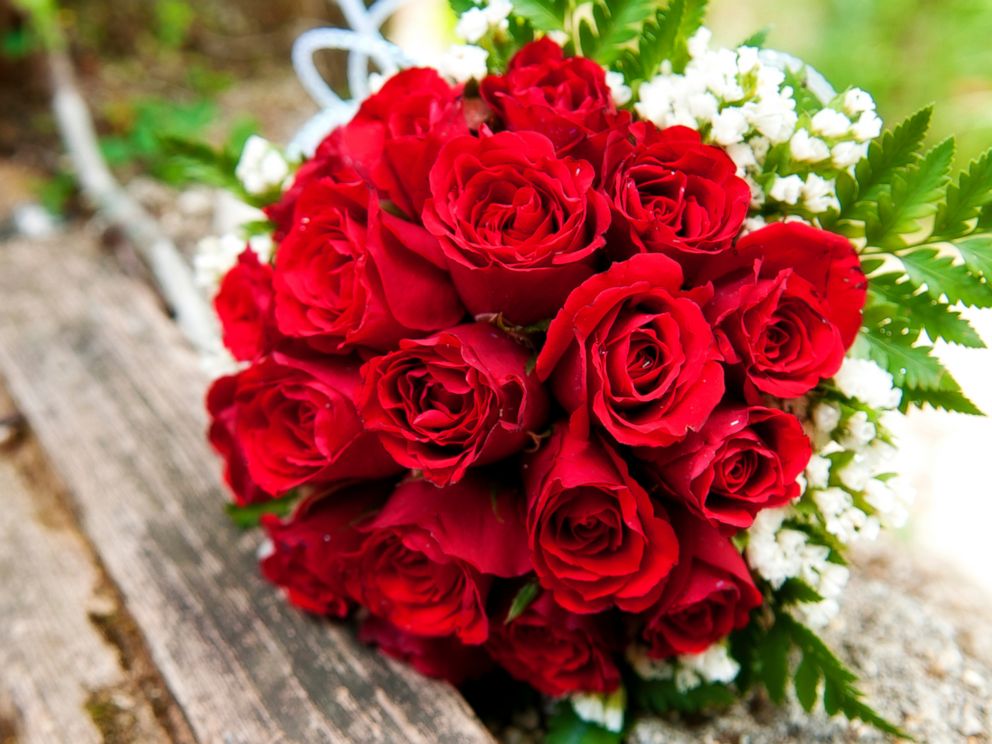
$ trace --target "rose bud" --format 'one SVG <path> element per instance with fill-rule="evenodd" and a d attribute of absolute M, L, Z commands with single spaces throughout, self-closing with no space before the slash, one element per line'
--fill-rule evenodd
<path fill-rule="evenodd" d="M 369 616 L 362 621 L 358 636 L 363 643 L 378 646 L 383 653 L 409 665 L 423 675 L 434 678 L 443 679 L 457 686 L 468 680 L 482 676 L 492 668 L 492 662 L 481 646 L 466 646 L 453 637 L 430 638 L 406 633 L 389 623 L 374 616 Z"/>
<path fill-rule="evenodd" d="M 469 130 L 462 104 L 462 89 L 448 85 L 434 69 L 416 68 L 402 71 L 391 77 L 379 91 L 365 100 L 352 120 L 342 130 L 343 148 L 350 161 L 377 190 L 410 218 L 418 217 L 429 194 L 428 175 L 442 145 L 456 136 L 469 134 Z"/>
<path fill-rule="evenodd" d="M 853 343 L 861 325 L 861 311 L 865 303 L 867 283 L 853 245 L 841 236 L 800 223 L 777 223 L 744 236 L 731 252 L 711 259 L 701 280 L 713 280 L 716 292 L 706 314 L 718 328 L 718 338 L 728 362 L 739 366 L 748 381 L 759 391 L 779 398 L 793 398 L 805 394 L 822 380 L 833 376 L 839 369 L 846 351 Z"/>
<path fill-rule="evenodd" d="M 305 341 L 314 348 L 328 353 L 344 353 L 356 348 L 383 350 L 394 348 L 400 338 L 422 335 L 457 323 L 465 315 L 447 274 L 415 251 L 438 253 L 437 242 L 421 228 L 380 210 L 376 195 L 361 183 L 337 184 L 327 179 L 311 183 L 300 195 L 293 228 L 278 249 L 274 275 L 276 320 L 283 335 Z"/>
<path fill-rule="evenodd" d="M 811 445 L 800 422 L 795 416 L 779 410 L 757 406 L 726 406 L 713 413 L 700 432 L 690 434 L 685 440 L 670 447 L 645 449 L 637 453 L 646 459 L 648 469 L 663 492 L 679 500 L 689 509 L 724 531 L 732 532 L 750 527 L 759 510 L 785 505 L 799 495 L 798 476 L 804 471 L 812 453 Z"/>
<path fill-rule="evenodd" d="M 462 643 L 481 644 L 488 638 L 489 625 L 485 612 L 486 599 L 494 577 L 515 577 L 531 570 L 518 494 L 495 488 L 491 477 L 471 476 L 457 484 L 440 489 L 421 479 L 399 485 L 379 515 L 362 529 L 366 537 L 356 556 L 349 589 L 352 595 L 371 612 L 407 633 L 435 637 L 455 635 Z"/>
<path fill-rule="evenodd" d="M 535 368 L 541 380 L 550 380 L 557 400 L 570 412 L 575 412 L 581 425 L 596 421 L 617 441 L 625 445 L 653 447 L 670 445 L 701 427 L 724 394 L 724 378 L 721 357 L 710 326 L 699 304 L 707 295 L 704 289 L 688 293 L 680 290 L 682 275 L 677 263 L 660 254 L 644 254 L 611 266 L 608 270 L 585 281 L 570 294 L 564 306 L 552 322 Z"/>
<path fill-rule="evenodd" d="M 318 180 L 329 180 L 335 183 L 356 183 L 362 180 L 357 171 L 353 168 L 342 147 L 342 137 L 343 129 L 339 127 L 330 133 L 318 146 L 312 158 L 305 161 L 297 170 L 291 185 L 283 194 L 279 201 L 264 208 L 265 215 L 275 224 L 274 239 L 280 243 L 292 228 L 296 206 L 300 196 L 311 183 Z"/>
<path fill-rule="evenodd" d="M 524 476 L 527 499 L 527 529 L 532 560 L 541 585 L 554 595 L 555 600 L 566 609 L 578 613 L 598 612 L 613 606 L 629 612 L 641 612 L 658 600 L 666 578 L 678 558 L 678 543 L 671 525 L 629 473 L 625 462 L 609 447 L 560 425 L 541 449 L 526 462 Z"/>
<path fill-rule="evenodd" d="M 271 514 L 262 516 L 262 524 L 268 534 L 271 545 L 260 563 L 262 574 L 271 582 L 281 587 L 292 604 L 313 613 L 344 617 L 350 608 L 345 579 L 349 557 L 360 545 L 365 536 L 356 529 L 363 519 L 371 518 L 384 502 L 392 489 L 392 483 L 375 482 L 355 485 L 303 501 L 288 519 L 282 520 Z"/>
<path fill-rule="evenodd" d="M 531 354 L 490 323 L 462 325 L 426 339 L 402 341 L 398 351 L 368 361 L 362 371 L 364 382 L 357 400 L 367 428 L 377 433 L 386 449 L 400 465 L 423 472 L 425 478 L 439 486 L 459 481 L 470 466 L 490 463 L 520 451 L 546 423 L 548 406 L 546 394 L 534 375 L 526 371 Z"/>
<path fill-rule="evenodd" d="M 621 678 L 613 656 L 613 641 L 620 632 L 603 616 L 573 614 L 556 605 L 550 594 L 544 593 L 536 598 L 521 615 L 507 622 L 507 609 L 499 613 L 491 624 L 492 631 L 486 648 L 493 659 L 513 677 L 527 683 L 545 695 L 559 697 L 574 692 L 612 692 L 620 686 Z"/>
<path fill-rule="evenodd" d="M 727 249 L 740 230 L 749 208 L 751 197 L 749 185 L 736 175 L 736 165 L 721 148 L 703 144 L 699 132 L 685 127 L 672 127 L 661 131 L 648 121 L 632 124 L 629 131 L 612 134 L 606 147 L 604 183 L 615 217 L 610 244 L 620 258 L 639 252 L 660 252 L 686 257 L 695 254 L 713 254 Z"/>
<path fill-rule="evenodd" d="M 598 164 L 599 160 L 588 151 L 596 149 L 596 141 L 611 128 L 629 122 L 629 115 L 616 110 L 603 67 L 581 56 L 565 57 L 562 48 L 550 39 L 545 37 L 523 47 L 510 61 L 504 75 L 490 75 L 481 82 L 480 91 L 501 124 L 510 131 L 538 131 L 551 139 L 560 155 L 572 154 Z"/>
<path fill-rule="evenodd" d="M 325 362 L 305 361 L 278 354 L 261 361 L 238 374 L 234 403 L 234 433 L 252 479 L 268 492 L 278 495 L 303 484 L 316 484 L 353 479 L 382 478 L 400 471 L 374 435 L 365 431 L 353 402 L 359 385 L 359 373 L 356 363 L 340 360 Z"/>
<path fill-rule="evenodd" d="M 251 477 L 244 451 L 235 435 L 237 408 L 235 401 L 238 385 L 238 375 L 218 377 L 212 384 L 207 395 L 207 409 L 211 419 L 208 431 L 208 438 L 213 448 L 224 460 L 224 479 L 229 487 L 236 504 L 243 506 L 272 500 L 275 496 L 261 488 Z"/>
<path fill-rule="evenodd" d="M 527 325 L 552 317 L 570 290 L 593 273 L 610 219 L 606 198 L 592 188 L 596 173 L 588 162 L 556 157 L 552 141 L 537 132 L 502 133 L 490 136 L 457 138 L 444 145 L 430 174 L 431 196 L 423 211 L 424 227 L 438 238 L 459 295 L 471 314 L 501 313 L 512 323 Z"/>
<path fill-rule="evenodd" d="M 275 335 L 274 320 L 272 313 L 273 295 L 271 266 L 260 262 L 257 255 L 250 247 L 246 247 L 239 257 L 236 265 L 224 276 L 214 300 L 214 306 L 221 324 L 223 344 L 238 361 L 252 361 L 268 351 Z"/>
<path fill-rule="evenodd" d="M 708 523 L 683 511 L 672 514 L 672 520 L 679 537 L 681 554 L 679 562 L 666 584 L 663 595 L 656 606 L 644 614 L 644 626 L 640 635 L 648 648 L 648 655 L 654 658 L 663 658 L 679 654 L 699 654 L 734 630 L 746 626 L 751 609 L 761 605 L 762 597 L 751 577 L 743 558 L 728 538 Z"/>

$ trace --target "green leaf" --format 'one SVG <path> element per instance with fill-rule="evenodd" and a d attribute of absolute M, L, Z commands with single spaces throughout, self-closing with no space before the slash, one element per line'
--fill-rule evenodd
<path fill-rule="evenodd" d="M 903 404 L 915 406 L 921 408 L 928 405 L 935 409 L 970 415 L 985 416 L 984 412 L 965 395 L 960 389 L 936 390 L 907 389 L 903 393 Z"/>
<path fill-rule="evenodd" d="M 519 589 L 512 602 L 504 624 L 509 624 L 523 613 L 537 597 L 541 588 L 537 582 L 532 580 Z"/>
<path fill-rule="evenodd" d="M 679 690 L 672 679 L 656 680 L 643 680 L 639 678 L 631 682 L 633 698 L 638 706 L 659 715 L 675 711 L 683 713 L 695 713 L 729 706 L 737 700 L 737 695 L 726 685 L 715 683 L 705 683 L 687 690 Z"/>
<path fill-rule="evenodd" d="M 738 46 L 741 47 L 749 47 L 762 48 L 764 47 L 771 29 L 771 26 L 765 26 L 754 33 L 742 41 Z"/>
<path fill-rule="evenodd" d="M 804 656 L 796 671 L 794 678 L 794 684 L 797 697 L 800 703 L 807 712 L 811 712 L 818 698 L 818 686 L 822 675 L 813 656 Z"/>
<path fill-rule="evenodd" d="M 866 215 L 866 236 L 868 245 L 889 250 L 894 250 L 910 245 L 911 236 L 919 234 L 924 228 L 924 220 L 934 215 L 947 184 L 955 147 L 953 139 L 949 138 L 934 148 L 920 161 L 910 166 L 898 169 L 893 173 L 891 187 L 879 194 L 875 211 Z"/>
<path fill-rule="evenodd" d="M 785 627 L 781 622 L 777 621 L 763 638 L 758 649 L 758 656 L 761 667 L 761 679 L 769 695 L 774 702 L 781 704 L 785 699 L 789 672 L 788 661 L 788 655 L 790 647 L 788 635 Z"/>
<path fill-rule="evenodd" d="M 580 38 L 583 54 L 592 58 L 605 66 L 609 66 L 619 58 L 626 47 L 639 36 L 644 23 L 650 18 L 656 7 L 656 0 L 610 0 L 606 3 L 601 0 L 593 5 L 594 33 L 587 38 L 581 35 L 588 25 L 584 23 L 580 28 Z"/>
<path fill-rule="evenodd" d="M 969 166 L 947 190 L 946 203 L 940 205 L 933 229 L 933 236 L 939 240 L 959 238 L 970 233 L 983 207 L 992 203 L 992 150 L 988 150 Z"/>
<path fill-rule="evenodd" d="M 856 688 L 857 676 L 843 664 L 813 631 L 786 614 L 782 613 L 777 615 L 776 626 L 781 624 L 792 643 L 803 652 L 803 662 L 799 665 L 810 664 L 814 669 L 802 671 L 803 680 L 799 681 L 799 669 L 796 675 L 797 693 L 807 697 L 810 690 L 810 679 L 815 675 L 823 678 L 823 703 L 825 711 L 830 715 L 841 712 L 849 719 L 859 719 L 890 735 L 910 739 L 909 735 L 897 726 L 881 716 L 864 702 L 862 693 Z M 808 696 L 805 701 L 801 698 L 804 708 L 809 700 Z M 804 691 L 799 692 L 800 685 Z M 811 703 L 807 709 L 813 708 Z"/>
<path fill-rule="evenodd" d="M 959 264 L 950 256 L 940 254 L 936 248 L 921 248 L 908 253 L 900 254 L 899 258 L 912 281 L 925 288 L 932 297 L 939 299 L 945 296 L 949 304 L 959 303 L 972 307 L 987 308 L 992 307 L 992 289 L 982 277 L 971 272 L 965 264 Z"/>
<path fill-rule="evenodd" d="M 595 724 L 585 721 L 578 717 L 570 705 L 566 703 L 559 703 L 548 722 L 548 731 L 544 740 L 546 744 L 620 744 L 622 737 L 621 732 L 613 732 Z"/>
<path fill-rule="evenodd" d="M 985 235 L 955 242 L 954 246 L 960 254 L 966 265 L 974 272 L 983 276 L 988 280 L 992 278 L 992 236 Z"/>
<path fill-rule="evenodd" d="M 911 281 L 907 281 L 903 273 L 889 272 L 870 277 L 868 294 L 869 318 L 875 317 L 875 310 L 880 311 L 883 318 L 890 318 L 896 315 L 903 315 L 911 324 L 911 332 L 925 331 L 931 340 L 943 339 L 948 342 L 971 348 L 984 348 L 985 344 L 969 322 L 950 306 L 933 297 L 925 291 L 921 292 L 919 286 Z"/>
<path fill-rule="evenodd" d="M 940 389 L 949 373 L 931 353 L 931 347 L 916 344 L 917 337 L 912 334 L 907 335 L 908 325 L 904 319 L 892 318 L 889 326 L 882 328 L 876 328 L 866 325 L 859 338 L 868 356 L 891 374 L 895 385 L 904 390 L 908 388 L 927 389 Z"/>
<path fill-rule="evenodd" d="M 256 527 L 260 524 L 262 516 L 269 514 L 284 517 L 289 514 L 300 496 L 296 493 L 292 492 L 280 498 L 264 502 L 242 506 L 235 504 L 226 504 L 224 508 L 232 522 L 241 529 L 248 529 Z"/>
<path fill-rule="evenodd" d="M 792 578 L 785 581 L 781 587 L 774 592 L 777 603 L 784 604 L 798 602 L 818 602 L 823 600 L 823 597 L 807 583 L 799 579 Z"/>
<path fill-rule="evenodd" d="M 912 115 L 893 130 L 887 131 L 877 140 L 871 143 L 867 157 L 858 164 L 854 179 L 839 179 L 838 184 L 841 209 L 837 219 L 865 219 L 865 212 L 871 210 L 881 191 L 891 183 L 894 176 L 899 170 L 917 162 L 920 150 L 928 132 L 933 110 L 931 105 Z"/>
<path fill-rule="evenodd" d="M 513 0 L 513 13 L 528 20 L 535 29 L 541 31 L 548 31 L 565 30 L 568 5 L 567 0 Z"/>

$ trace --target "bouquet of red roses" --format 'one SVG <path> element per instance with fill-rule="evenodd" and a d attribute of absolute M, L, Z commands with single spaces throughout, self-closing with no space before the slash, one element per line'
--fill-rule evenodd
<path fill-rule="evenodd" d="M 933 266 L 952 272 L 929 244 L 976 234 L 982 205 L 961 189 L 940 199 L 950 161 L 945 147 L 920 157 L 924 114 L 869 147 L 882 127 L 869 96 L 858 90 L 814 95 L 816 73 L 759 53 L 757 40 L 734 50 L 710 50 L 693 3 L 638 3 L 638 13 L 618 22 L 619 3 L 597 3 L 590 18 L 551 1 L 461 7 L 460 35 L 477 45 L 456 49 L 456 65 L 409 68 L 392 76 L 289 177 L 252 189 L 270 221 L 275 255 L 250 245 L 222 275 L 215 298 L 226 346 L 242 368 L 217 380 L 209 393 L 210 433 L 241 516 L 261 513 L 268 540 L 262 573 L 306 611 L 342 618 L 360 608 L 361 637 L 428 674 L 460 683 L 496 665 L 549 697 L 570 696 L 577 714 L 618 732 L 626 700 L 640 708 L 694 710 L 731 699 L 728 691 L 761 682 L 779 700 L 798 648 L 795 690 L 807 708 L 817 703 L 895 732 L 862 701 L 849 673 L 810 630 L 830 618 L 844 580 L 843 545 L 905 517 L 905 498 L 886 463 L 893 451 L 881 414 L 903 404 L 928 402 L 966 410 L 968 402 L 919 341 L 943 312 L 945 337 L 966 325 L 949 306 L 959 300 L 985 302 L 990 291 L 980 273 L 989 260 L 972 237 L 953 273 L 970 278 L 969 291 L 947 292 Z M 272 167 L 271 146 L 255 141 L 241 166 Z M 927 244 L 904 237 L 932 224 Z M 884 253 L 902 262 L 882 273 Z"/>

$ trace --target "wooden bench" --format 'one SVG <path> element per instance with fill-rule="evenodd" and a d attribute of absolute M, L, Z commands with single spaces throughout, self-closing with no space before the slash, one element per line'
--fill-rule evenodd
<path fill-rule="evenodd" d="M 459 695 L 447 685 L 432 682 L 360 645 L 347 627 L 310 618 L 294 610 L 258 574 L 255 555 L 260 535 L 240 532 L 224 517 L 218 464 L 204 440 L 206 422 L 202 402 L 207 379 L 150 290 L 139 280 L 129 277 L 84 234 L 74 233 L 44 243 L 0 242 L 0 378 L 10 397 L 0 396 L 0 420 L 6 421 L 6 443 L 0 456 L 0 688 L 0 742 L 188 741 L 257 744 L 261 742 L 492 742 L 492 738 Z M 16 437 L 16 415 L 21 415 L 26 432 Z"/>

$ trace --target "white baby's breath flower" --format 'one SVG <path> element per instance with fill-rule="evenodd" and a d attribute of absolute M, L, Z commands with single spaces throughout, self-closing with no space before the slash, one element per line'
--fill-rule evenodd
<path fill-rule="evenodd" d="M 865 411 L 856 411 L 848 418 L 841 436 L 838 440 L 841 446 L 849 450 L 860 451 L 877 437 L 877 430 L 874 424 L 869 419 Z"/>
<path fill-rule="evenodd" d="M 790 140 L 790 152 L 793 158 L 798 161 L 816 163 L 824 160 L 830 157 L 830 149 L 823 140 L 811 136 L 806 129 L 798 129 Z"/>
<path fill-rule="evenodd" d="M 871 95 L 859 88 L 852 88 L 845 93 L 843 101 L 844 110 L 851 116 L 855 116 L 864 112 L 875 110 L 875 103 Z"/>
<path fill-rule="evenodd" d="M 625 689 L 621 687 L 611 693 L 581 693 L 573 694 L 570 699 L 573 709 L 578 717 L 583 720 L 603 727 L 610 731 L 619 732 L 623 729 L 624 715 L 626 704 Z"/>
<path fill-rule="evenodd" d="M 835 145 L 831 150 L 831 158 L 833 165 L 839 168 L 848 168 L 856 164 L 866 157 L 868 148 L 868 144 L 846 141 L 842 141 Z"/>
<path fill-rule="evenodd" d="M 857 140 L 864 142 L 878 137 L 882 130 L 883 122 L 874 111 L 867 111 L 862 113 L 852 128 L 852 133 Z"/>
<path fill-rule="evenodd" d="M 819 455 L 814 454 L 810 459 L 805 472 L 809 486 L 818 489 L 826 488 L 829 482 L 830 468 L 830 460 Z"/>
<path fill-rule="evenodd" d="M 810 173 L 806 178 L 802 191 L 803 204 L 811 213 L 820 214 L 833 209 L 840 209 L 835 190 L 835 182 L 824 178 L 814 173 Z"/>
<path fill-rule="evenodd" d="M 803 192 L 804 182 L 800 176 L 796 175 L 785 176 L 787 177 L 776 176 L 771 188 L 768 193 L 771 198 L 778 202 L 791 205 L 797 204 Z"/>
<path fill-rule="evenodd" d="M 857 399 L 874 408 L 891 409 L 898 407 L 901 397 L 901 391 L 895 387 L 892 375 L 871 360 L 846 357 L 840 369 L 834 376 L 834 381 L 838 388 L 844 395 Z"/>
<path fill-rule="evenodd" d="M 844 114 L 832 109 L 823 109 L 814 114 L 811 120 L 811 127 L 814 132 L 823 136 L 833 138 L 841 137 L 848 133 L 851 128 L 851 122 Z"/>
<path fill-rule="evenodd" d="M 714 141 L 718 144 L 725 146 L 741 142 L 748 129 L 748 123 L 741 109 L 730 107 L 718 113 L 711 121 L 712 128 L 711 135 Z"/>
<path fill-rule="evenodd" d="M 472 79 L 479 80 L 485 77 L 488 71 L 487 66 L 488 51 L 481 47 L 470 45 L 453 45 L 441 59 L 439 65 L 439 69 L 442 74 L 456 82 L 464 83 Z"/>
<path fill-rule="evenodd" d="M 489 29 L 489 22 L 485 9 L 478 7 L 473 7 L 461 15 L 455 28 L 456 35 L 468 42 L 473 44 L 483 38 Z"/>
<path fill-rule="evenodd" d="M 606 71 L 606 82 L 612 97 L 617 106 L 623 106 L 631 100 L 632 96 L 632 91 L 630 87 L 626 85 L 625 80 L 622 73 L 615 71 Z"/>
<path fill-rule="evenodd" d="M 266 194 L 274 190 L 281 188 L 290 174 L 290 167 L 286 159 L 278 148 L 266 139 L 257 135 L 252 135 L 245 143 L 242 153 L 235 171 L 235 175 L 249 194 L 256 195 Z"/>
<path fill-rule="evenodd" d="M 700 27 L 696 32 L 688 41 L 687 46 L 690 57 L 695 58 L 703 56 L 708 50 L 710 42 L 712 38 L 712 33 L 705 27 Z"/>

